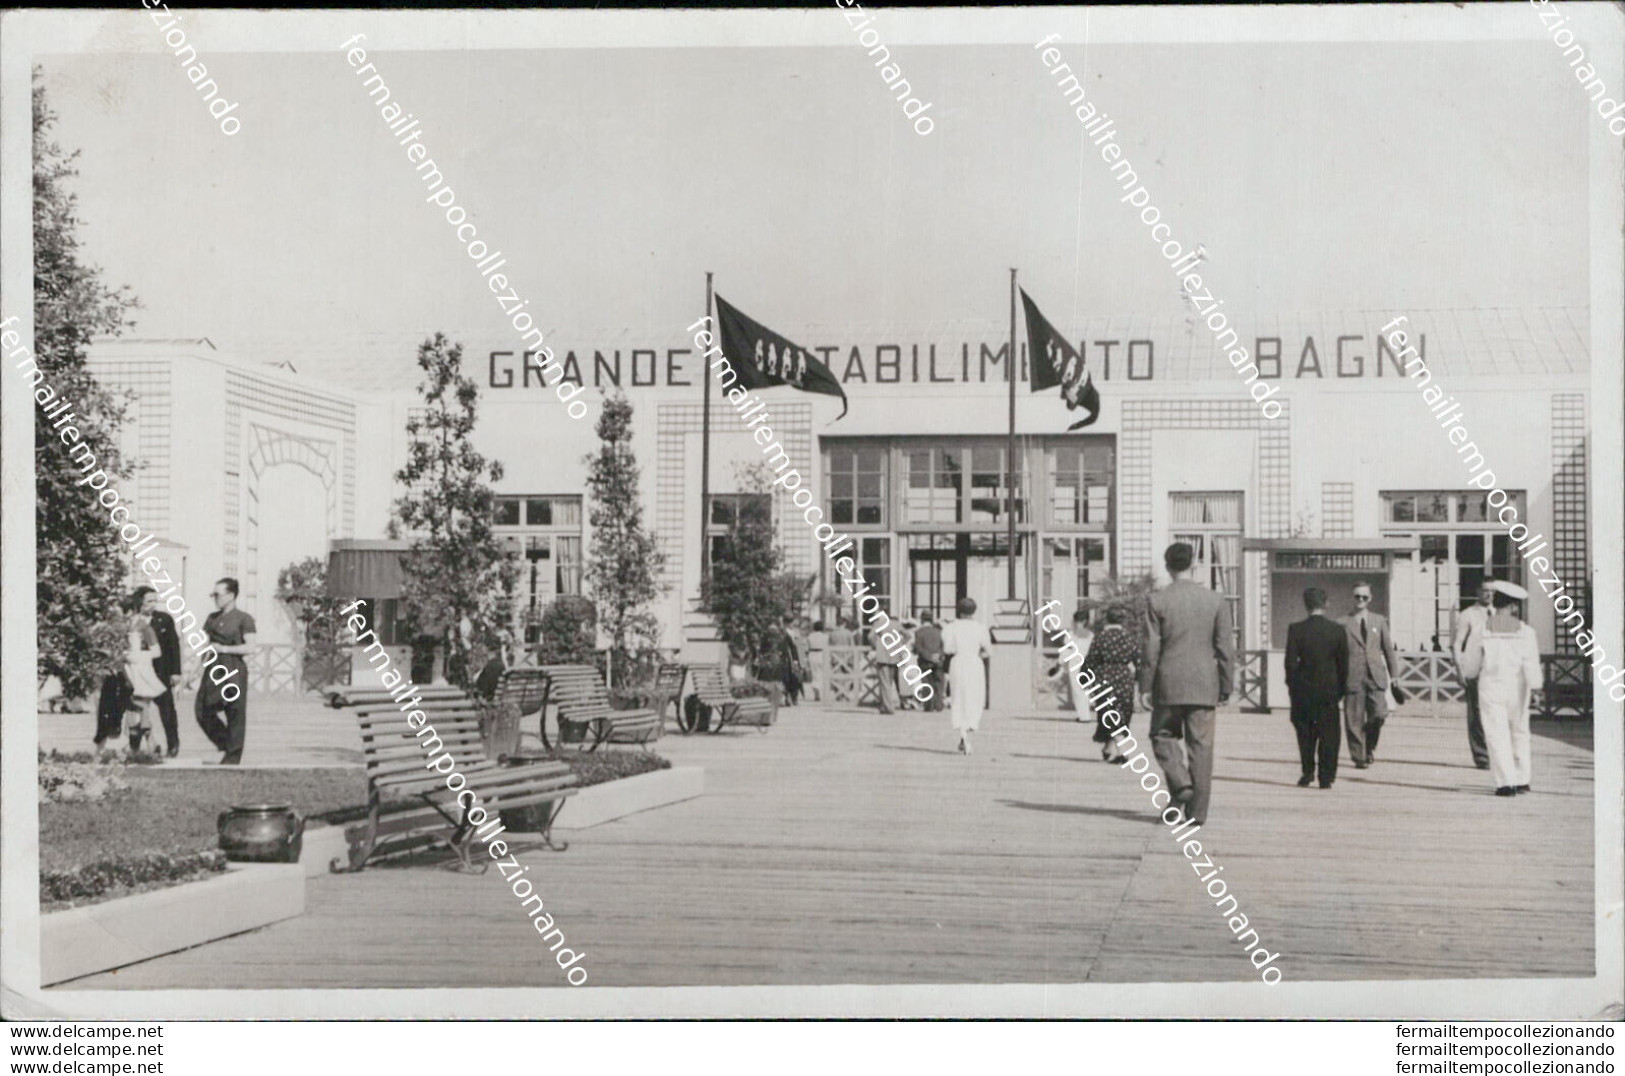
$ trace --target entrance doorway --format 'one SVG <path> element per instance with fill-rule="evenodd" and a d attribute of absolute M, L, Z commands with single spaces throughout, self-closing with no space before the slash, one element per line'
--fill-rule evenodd
<path fill-rule="evenodd" d="M 958 600 L 968 596 L 977 602 L 978 618 L 989 624 L 997 601 L 1007 596 L 1007 535 L 1000 533 L 962 532 L 902 535 L 908 547 L 908 613 L 931 612 L 937 619 L 952 618 Z M 1024 596 L 1027 589 L 1029 534 L 1017 533 L 1017 597 Z"/>

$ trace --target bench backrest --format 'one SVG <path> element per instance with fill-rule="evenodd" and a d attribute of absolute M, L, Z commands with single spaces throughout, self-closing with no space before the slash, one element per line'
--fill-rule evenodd
<path fill-rule="evenodd" d="M 512 702 L 516 704 L 521 717 L 528 716 L 541 710 L 546 702 L 548 687 L 548 678 L 545 670 L 538 667 L 521 666 L 504 670 L 495 698 L 498 703 Z"/>
<path fill-rule="evenodd" d="M 486 761 L 478 706 L 466 695 L 459 699 L 440 699 L 411 709 L 422 709 L 427 719 L 421 729 L 414 729 L 397 703 L 362 704 L 355 707 L 368 779 L 374 783 L 402 775 L 421 776 L 428 772 L 427 763 L 429 756 L 443 749 L 453 757 L 460 767 Z"/>
<path fill-rule="evenodd" d="M 722 666 L 698 665 L 690 668 L 690 673 L 693 678 L 696 694 L 704 702 L 733 702 L 733 697 L 724 671 Z"/>
<path fill-rule="evenodd" d="M 559 707 L 561 717 L 566 720 L 577 720 L 576 714 L 598 716 L 610 709 L 608 693 L 596 667 L 583 665 L 550 665 L 542 667 L 548 682 L 547 702 Z"/>
<path fill-rule="evenodd" d="M 675 693 L 681 690 L 685 677 L 687 667 L 681 664 L 671 663 L 662 663 L 659 667 L 653 688 L 659 691 Z"/>

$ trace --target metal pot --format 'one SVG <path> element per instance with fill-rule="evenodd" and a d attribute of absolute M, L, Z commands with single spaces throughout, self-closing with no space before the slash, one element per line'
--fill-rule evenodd
<path fill-rule="evenodd" d="M 303 820 L 289 805 L 235 805 L 219 814 L 217 822 L 220 848 L 228 860 L 240 862 L 270 862 L 293 863 L 298 862 L 302 846 Z"/>

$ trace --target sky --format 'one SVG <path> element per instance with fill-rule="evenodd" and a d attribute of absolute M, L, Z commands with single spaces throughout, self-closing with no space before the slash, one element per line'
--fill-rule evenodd
<path fill-rule="evenodd" d="M 1032 46 L 892 44 L 894 58 L 936 121 L 931 135 L 918 136 L 856 40 L 817 46 L 369 52 L 395 99 L 422 121 L 422 142 L 548 332 L 653 327 L 677 341 L 703 310 L 705 270 L 729 300 L 765 323 L 861 326 L 1007 318 L 1009 267 L 1062 329 L 1086 315 L 1180 312 L 1179 286 Z M 1232 313 L 1586 305 L 1588 113 L 1582 93 L 1548 41 L 1472 43 L 1056 44 L 1099 106 L 1117 120 L 1120 145 L 1178 240 L 1207 247 L 1206 281 Z M 244 126 L 225 138 L 175 61 L 158 53 L 41 58 L 62 144 L 82 150 L 77 183 L 87 256 L 142 299 L 135 338 L 208 337 L 222 350 L 270 362 L 320 350 L 417 339 L 438 329 L 502 347 L 516 336 L 337 45 L 327 52 L 213 53 L 194 40 Z"/>

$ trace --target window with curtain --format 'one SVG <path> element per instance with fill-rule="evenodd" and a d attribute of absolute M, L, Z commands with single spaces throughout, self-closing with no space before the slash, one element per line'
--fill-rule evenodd
<path fill-rule="evenodd" d="M 1170 494 L 1170 514 L 1172 541 L 1189 543 L 1195 552 L 1193 579 L 1224 595 L 1230 607 L 1232 624 L 1239 640 L 1243 521 L 1242 492 L 1186 492 Z"/>
<path fill-rule="evenodd" d="M 548 604 L 561 595 L 579 595 L 582 591 L 582 498 L 578 496 L 543 495 L 503 495 L 495 498 L 493 509 L 493 532 L 502 540 L 509 555 L 519 563 L 515 611 L 516 623 L 526 642 L 535 642 L 539 636 L 539 621 Z"/>

